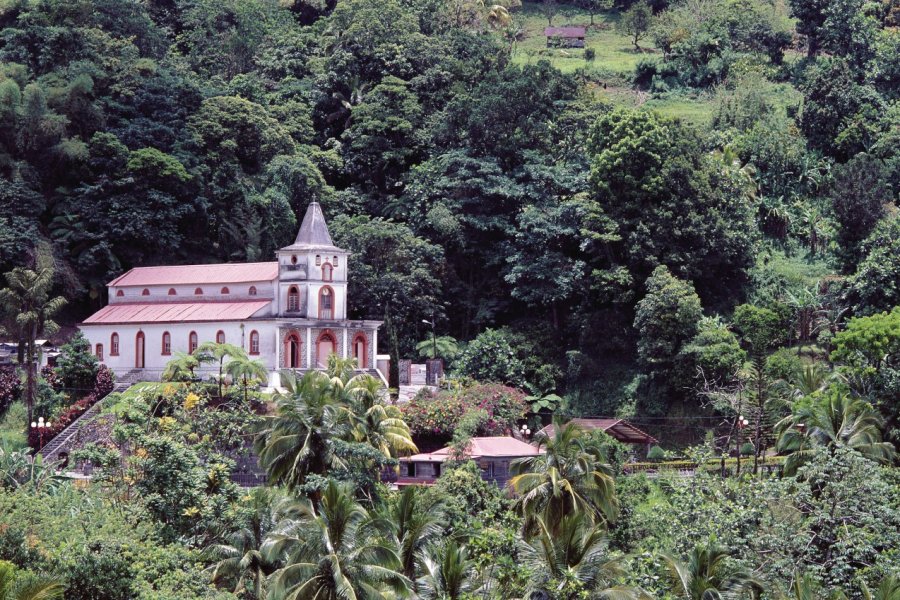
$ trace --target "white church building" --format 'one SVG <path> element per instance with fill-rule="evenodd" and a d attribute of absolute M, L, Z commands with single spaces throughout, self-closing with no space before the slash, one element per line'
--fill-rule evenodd
<path fill-rule="evenodd" d="M 78 326 L 91 343 L 99 360 L 120 376 L 127 373 L 140 380 L 157 380 L 177 351 L 190 353 L 207 340 L 241 346 L 252 358 L 261 360 L 271 372 L 269 386 L 278 386 L 277 372 L 283 369 L 311 370 L 324 368 L 331 353 L 356 360 L 359 369 L 375 372 L 379 321 L 347 319 L 347 290 L 350 252 L 334 246 L 319 203 L 310 203 L 294 243 L 275 252 L 277 260 L 272 262 L 142 267 L 131 269 L 108 284 L 108 304 Z"/>

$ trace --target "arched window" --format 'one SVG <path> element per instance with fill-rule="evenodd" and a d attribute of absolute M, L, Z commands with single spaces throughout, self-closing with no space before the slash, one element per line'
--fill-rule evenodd
<path fill-rule="evenodd" d="M 339 263 L 338 262 L 338 256 L 333 256 L 333 260 L 332 263 L 334 267 L 337 267 Z"/>
<path fill-rule="evenodd" d="M 357 368 L 362 369 L 366 369 L 368 365 L 367 354 L 367 339 L 364 333 L 359 333 L 354 337 L 353 344 L 353 356 L 356 360 Z"/>
<path fill-rule="evenodd" d="M 120 289 L 116 291 L 116 297 L 124 297 L 124 291 Z"/>
<path fill-rule="evenodd" d="M 219 330 L 216 335 L 216 343 L 219 344 L 224 344 L 226 339 L 224 331 L 220 330 Z"/>
<path fill-rule="evenodd" d="M 251 296 L 257 296 L 257 288 L 254 286 L 250 286 L 248 293 Z"/>
<path fill-rule="evenodd" d="M 296 255 L 292 255 L 291 258 L 291 264 L 296 265 L 298 261 L 298 259 Z"/>
<path fill-rule="evenodd" d="M 110 356 L 119 356 L 119 335 L 114 332 L 111 334 L 110 347 Z"/>
<path fill-rule="evenodd" d="M 145 335 L 142 331 L 138 331 L 135 340 L 135 367 L 142 370 L 145 366 Z"/>
<path fill-rule="evenodd" d="M 327 262 L 322 265 L 322 277 L 323 281 L 332 281 L 333 275 L 333 266 Z"/>
<path fill-rule="evenodd" d="M 150 294 L 150 293 L 149 289 L 145 288 L 142 291 L 141 295 L 144 296 L 149 296 Z"/>
<path fill-rule="evenodd" d="M 221 292 L 222 295 L 226 295 L 230 293 L 230 291 L 228 287 L 226 286 L 227 287 L 222 287 Z"/>
<path fill-rule="evenodd" d="M 321 255 L 316 255 L 315 260 L 316 267 L 317 266 L 321 265 Z"/>
<path fill-rule="evenodd" d="M 198 347 L 198 337 L 196 332 L 192 331 L 189 335 L 189 346 L 188 344 L 189 353 L 192 353 L 196 351 Z"/>
<path fill-rule="evenodd" d="M 295 286 L 291 286 L 289 290 L 288 295 L 287 312 L 294 312 L 299 311 L 299 289 Z"/>
<path fill-rule="evenodd" d="M 334 293 L 331 287 L 327 286 L 323 286 L 320 290 L 319 295 L 319 319 L 324 320 L 330 320 L 334 318 L 335 308 L 335 304 Z"/>
<path fill-rule="evenodd" d="M 162 355 L 171 355 L 171 336 L 169 332 L 164 332 L 162 336 Z"/>
<path fill-rule="evenodd" d="M 168 290 L 168 294 L 169 296 L 173 296 L 177 295 L 175 288 L 171 288 Z"/>
<path fill-rule="evenodd" d="M 199 287 L 195 289 L 194 294 L 197 295 L 203 295 L 203 291 L 202 288 Z"/>
<path fill-rule="evenodd" d="M 96 345 L 95 351 L 96 357 L 101 363 L 104 359 L 103 350 L 103 345 L 99 343 L 97 344 Z"/>
<path fill-rule="evenodd" d="M 259 355 L 260 351 L 259 333 L 254 329 L 250 334 L 250 355 Z"/>

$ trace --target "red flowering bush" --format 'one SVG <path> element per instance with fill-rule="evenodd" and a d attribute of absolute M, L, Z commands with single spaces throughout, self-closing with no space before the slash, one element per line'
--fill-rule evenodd
<path fill-rule="evenodd" d="M 413 435 L 433 437 L 451 437 L 464 413 L 472 409 L 480 408 L 487 412 L 488 420 L 477 430 L 477 435 L 484 436 L 502 435 L 515 428 L 516 421 L 524 416 L 527 410 L 524 393 L 514 388 L 500 384 L 476 384 L 461 390 L 442 390 L 436 393 L 424 392 L 420 393 L 401 409 Z"/>
<path fill-rule="evenodd" d="M 64 382 L 62 380 L 56 372 L 54 368 L 48 365 L 45 365 L 40 372 L 41 377 L 54 392 L 58 392 L 62 391 Z"/>
<path fill-rule="evenodd" d="M 28 443 L 30 447 L 38 450 L 51 441 L 57 435 L 61 432 L 97 402 L 98 398 L 94 394 L 90 394 L 69 407 L 57 417 L 55 421 L 51 421 L 51 427 L 41 429 L 29 427 Z"/>
<path fill-rule="evenodd" d="M 14 368 L 4 368 L 0 370 L 0 415 L 5 414 L 11 405 L 19 396 L 21 392 L 21 384 L 19 376 Z"/>
<path fill-rule="evenodd" d="M 100 365 L 95 381 L 95 384 L 93 390 L 93 394 L 97 399 L 102 398 L 108 394 L 113 390 L 115 378 L 113 372 L 105 365 Z"/>

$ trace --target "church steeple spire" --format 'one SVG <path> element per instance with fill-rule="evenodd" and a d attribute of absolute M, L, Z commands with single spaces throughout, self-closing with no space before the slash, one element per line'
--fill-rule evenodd
<path fill-rule="evenodd" d="M 320 246 L 332 247 L 333 243 L 322 211 L 318 202 L 313 201 L 309 205 L 307 209 L 300 228 L 294 243 L 295 246 L 322 247 Z"/>

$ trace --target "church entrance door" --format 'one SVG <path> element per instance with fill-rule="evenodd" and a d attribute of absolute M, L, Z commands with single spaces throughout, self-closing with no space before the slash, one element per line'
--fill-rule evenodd
<path fill-rule="evenodd" d="M 317 368 L 326 368 L 328 364 L 328 357 L 336 351 L 336 344 L 334 338 L 328 333 L 321 335 L 317 343 Z"/>
<path fill-rule="evenodd" d="M 138 332 L 136 339 L 136 350 L 135 367 L 141 369 L 145 368 L 145 337 L 143 332 Z"/>
<path fill-rule="evenodd" d="M 288 368 L 300 368 L 301 364 L 301 344 L 299 335 L 295 332 L 291 332 L 287 337 L 285 341 L 285 353 L 287 365 Z"/>

